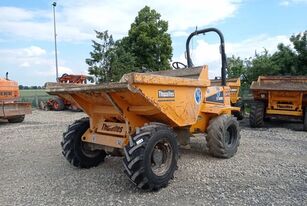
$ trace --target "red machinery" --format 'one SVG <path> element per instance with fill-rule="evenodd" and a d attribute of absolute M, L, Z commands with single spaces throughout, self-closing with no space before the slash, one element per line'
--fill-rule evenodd
<path fill-rule="evenodd" d="M 40 104 L 40 108 L 44 110 L 48 110 L 61 111 L 66 109 L 74 111 L 82 111 L 78 105 L 67 100 L 63 99 L 59 97 L 55 97 L 48 99 L 48 101 L 41 101 Z M 63 74 L 59 79 L 58 77 L 58 82 L 64 84 L 87 84 L 88 77 L 85 75 L 73 75 Z"/>

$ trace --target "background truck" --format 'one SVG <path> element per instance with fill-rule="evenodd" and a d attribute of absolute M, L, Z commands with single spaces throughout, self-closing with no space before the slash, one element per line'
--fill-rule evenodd
<path fill-rule="evenodd" d="M 236 118 L 237 117 L 238 120 L 242 120 L 244 117 L 245 109 L 244 104 L 240 96 L 240 92 L 241 82 L 240 78 L 231 78 L 226 80 L 226 85 L 230 87 L 230 101 L 232 106 L 235 107 L 239 107 L 240 109 L 240 111 L 233 110 L 233 114 Z M 211 82 L 211 86 L 217 86 L 221 85 L 221 80 L 219 79 L 212 79 Z"/>
<path fill-rule="evenodd" d="M 257 81 L 252 82 L 250 89 L 251 89 L 253 96 L 254 101 L 251 103 L 250 120 L 250 127 L 259 127 L 263 126 L 265 120 L 267 120 L 272 117 L 277 118 L 286 118 L 291 119 L 295 118 L 303 121 L 303 129 L 307 132 L 307 76 L 259 76 Z"/>
<path fill-rule="evenodd" d="M 5 78 L 0 78 L 0 119 L 6 119 L 11 123 L 16 123 L 23 122 L 24 119 L 26 114 L 31 114 L 31 103 L 25 102 L 18 102 L 20 95 L 19 90 L 18 83 L 14 81 L 8 79 L 8 73 L 7 73 Z"/>
<path fill-rule="evenodd" d="M 238 122 L 231 114 L 232 110 L 237 110 L 230 103 L 230 89 L 226 84 L 226 57 L 224 47 L 224 39 L 222 33 L 214 27 L 194 32 L 187 39 L 187 44 L 188 69 L 183 69 L 162 71 L 150 73 L 130 73 L 123 76 L 120 82 L 95 85 L 49 83 L 46 91 L 52 95 L 57 95 L 62 98 L 76 102 L 89 117 L 78 120 L 68 127 L 67 131 L 63 135 L 62 147 L 65 158 L 74 166 L 84 168 L 96 166 L 108 155 L 124 155 L 123 162 L 124 170 L 129 179 L 138 187 L 145 190 L 157 190 L 168 185 L 170 179 L 174 177 L 174 173 L 177 168 L 178 152 L 178 144 L 185 145 L 189 144 L 189 138 L 196 133 L 206 133 L 207 144 L 211 155 L 221 158 L 229 158 L 236 154 L 240 139 L 240 130 Z M 193 36 L 213 31 L 220 37 L 222 66 L 222 77 L 221 86 L 210 87 L 210 83 L 207 66 L 194 67 L 190 58 L 189 43 Z"/>
<path fill-rule="evenodd" d="M 56 96 L 51 98 L 46 101 L 41 101 L 39 107 L 40 105 L 40 109 L 45 110 L 61 111 L 67 109 L 73 111 L 82 111 L 78 104 L 62 98 Z M 59 79 L 58 77 L 58 82 L 64 84 L 87 84 L 88 76 L 84 75 L 71 75 L 64 73 Z"/>

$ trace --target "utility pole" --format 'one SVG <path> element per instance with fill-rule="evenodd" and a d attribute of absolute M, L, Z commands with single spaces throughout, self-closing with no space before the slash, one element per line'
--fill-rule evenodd
<path fill-rule="evenodd" d="M 58 81 L 58 65 L 57 50 L 57 40 L 56 25 L 55 12 L 56 2 L 53 2 L 52 4 L 53 8 L 53 12 L 54 28 L 54 34 L 55 50 L 55 56 L 56 72 L 56 81 Z"/>

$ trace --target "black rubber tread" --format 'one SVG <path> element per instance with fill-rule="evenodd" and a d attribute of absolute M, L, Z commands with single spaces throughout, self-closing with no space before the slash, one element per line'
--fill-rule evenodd
<path fill-rule="evenodd" d="M 82 141 L 81 140 L 82 136 L 86 131 L 89 127 L 89 119 L 87 118 L 82 118 L 82 119 L 75 121 L 73 124 L 69 125 L 67 131 L 63 133 L 63 140 L 61 143 L 62 149 L 62 153 L 64 156 L 73 166 L 81 168 L 88 168 L 96 166 L 100 163 L 104 161 L 106 154 L 103 150 L 99 151 L 95 157 L 89 157 L 84 155 L 81 149 L 81 145 Z"/>
<path fill-rule="evenodd" d="M 304 118 L 303 130 L 306 131 L 307 131 L 307 107 L 305 107 Z"/>
<path fill-rule="evenodd" d="M 257 101 L 251 103 L 250 115 L 249 118 L 250 126 L 254 128 L 263 126 L 264 122 L 264 111 L 265 107 L 263 102 Z"/>
<path fill-rule="evenodd" d="M 209 152 L 212 156 L 222 158 L 229 158 L 235 155 L 237 151 L 240 141 L 241 136 L 240 135 L 240 131 L 239 124 L 236 118 L 232 116 L 228 115 L 222 115 L 216 117 L 211 120 L 210 119 L 209 125 L 207 129 L 207 136 L 206 136 L 208 148 L 209 148 Z M 234 132 L 234 141 L 230 146 L 227 144 L 225 139 L 227 130 L 229 127 L 233 127 L 235 131 Z"/>
<path fill-rule="evenodd" d="M 236 120 L 242 120 L 244 119 L 244 115 L 245 111 L 244 104 L 240 99 L 238 102 L 236 102 L 234 106 L 237 107 L 241 108 L 240 109 L 240 111 L 236 111 L 232 114 L 238 119 Z"/>
<path fill-rule="evenodd" d="M 59 106 L 58 108 L 54 108 L 54 107 L 52 104 L 52 109 L 55 111 L 61 111 L 65 109 L 65 105 L 63 100 L 60 98 L 57 97 L 52 100 L 57 103 Z"/>
<path fill-rule="evenodd" d="M 25 115 L 18 115 L 20 116 L 16 116 L 8 118 L 8 122 L 11 123 L 20 123 L 24 121 L 25 117 Z"/>
<path fill-rule="evenodd" d="M 167 186 L 170 179 L 173 178 L 175 170 L 177 169 L 178 151 L 177 140 L 176 135 L 171 128 L 166 125 L 158 123 L 152 123 L 138 129 L 132 137 L 129 144 L 124 148 L 124 152 L 125 156 L 123 160 L 124 169 L 125 173 L 134 184 L 139 188 L 145 190 L 159 190 L 159 189 Z M 146 166 L 149 154 L 148 151 L 155 145 L 154 143 L 159 140 L 159 137 L 166 137 L 172 146 L 173 150 L 173 156 L 172 163 L 168 171 L 165 175 L 161 176 L 156 176 L 148 165 Z"/>

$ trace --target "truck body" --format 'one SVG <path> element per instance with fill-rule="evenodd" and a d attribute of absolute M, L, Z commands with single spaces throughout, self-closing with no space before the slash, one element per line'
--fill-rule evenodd
<path fill-rule="evenodd" d="M 19 90 L 18 83 L 7 78 L 0 78 L 0 119 L 5 119 L 9 121 L 11 123 L 16 123 L 21 122 L 23 121 L 26 114 L 31 114 L 31 103 L 25 102 L 20 102 L 18 101 L 20 96 Z"/>
<path fill-rule="evenodd" d="M 242 120 L 244 118 L 245 108 L 244 104 L 240 96 L 240 92 L 241 82 L 240 78 L 230 78 L 226 80 L 226 85 L 230 87 L 230 101 L 232 106 L 235 107 L 239 107 L 240 109 L 240 111 L 233 110 L 233 114 L 236 118 L 237 117 L 238 120 Z M 221 85 L 221 80 L 219 79 L 212 79 L 211 82 L 211 86 L 217 86 Z"/>
<path fill-rule="evenodd" d="M 206 133 L 207 144 L 211 155 L 220 158 L 229 158 L 236 154 L 240 139 L 240 131 L 238 121 L 231 114 L 233 110 L 240 110 L 230 105 L 230 88 L 226 84 L 226 59 L 223 36 L 221 32 L 214 28 L 210 28 L 191 33 L 187 41 L 188 68 L 145 73 L 131 73 L 123 75 L 120 81 L 96 85 L 49 83 L 46 88 L 48 93 L 78 104 L 88 116 L 76 121 L 68 127 L 67 131 L 63 133 L 63 139 L 61 143 L 64 157 L 74 166 L 84 168 L 96 166 L 108 155 L 123 156 L 123 162 L 124 170 L 129 179 L 138 187 L 145 190 L 157 190 L 167 186 L 177 168 L 178 152 L 178 145 L 188 146 L 190 137 L 197 133 Z M 194 35 L 203 34 L 208 32 L 215 32 L 219 35 L 221 42 L 222 66 L 221 70 L 222 76 L 221 86 L 212 86 L 208 77 L 208 66 L 194 67 L 189 56 L 189 42 Z"/>
<path fill-rule="evenodd" d="M 263 119 L 273 117 L 294 118 L 302 120 L 304 123 L 304 130 L 307 130 L 307 76 L 259 76 L 257 81 L 255 81 L 252 83 L 250 88 L 252 92 L 254 101 L 251 108 L 250 122 L 252 126 L 258 127 L 263 125 Z"/>

